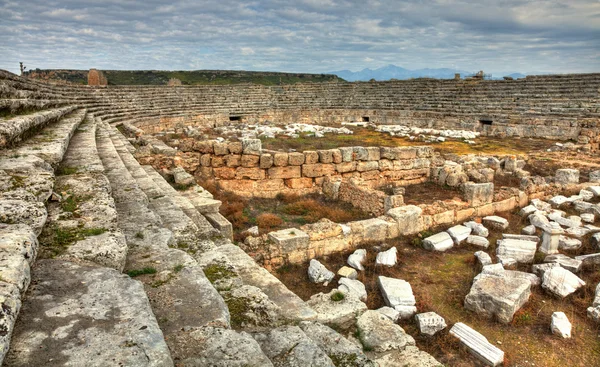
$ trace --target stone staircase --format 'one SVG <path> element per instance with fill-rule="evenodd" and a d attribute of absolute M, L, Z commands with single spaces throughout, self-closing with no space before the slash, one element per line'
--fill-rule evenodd
<path fill-rule="evenodd" d="M 318 314 L 277 279 L 231 242 L 231 227 L 218 212 L 219 203 L 193 187 L 179 192 L 151 167 L 140 165 L 131 154 L 136 150 L 117 129 L 74 102 L 63 104 L 62 87 L 40 86 L 46 89 L 38 95 L 45 98 L 52 92 L 62 99 L 60 103 L 23 104 L 23 108 L 12 108 L 10 117 L 0 121 L 5 133 L 0 158 L 0 364 L 11 366 L 375 366 L 373 360 L 364 354 L 359 342 L 351 341 L 327 326 L 314 322 Z M 9 88 L 0 106 L 15 106 L 12 97 L 38 90 L 36 83 L 28 84 L 16 78 Z"/>

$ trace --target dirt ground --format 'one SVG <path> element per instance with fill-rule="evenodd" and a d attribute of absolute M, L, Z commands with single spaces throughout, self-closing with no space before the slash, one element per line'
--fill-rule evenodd
<path fill-rule="evenodd" d="M 400 278 L 410 282 L 416 298 L 419 312 L 435 311 L 444 317 L 449 327 L 432 338 L 421 337 L 413 320 L 402 321 L 400 325 L 415 338 L 419 347 L 430 353 L 445 365 L 463 367 L 477 366 L 477 361 L 459 346 L 455 338 L 447 333 L 455 322 L 464 322 L 487 337 L 489 341 L 505 351 L 506 359 L 505 366 L 544 366 L 553 367 L 576 366 L 600 366 L 600 327 L 586 318 L 586 310 L 592 303 L 595 287 L 600 281 L 600 267 L 583 272 L 580 276 L 588 285 L 562 301 L 547 293 L 540 287 L 533 288 L 531 298 L 515 316 L 511 324 L 503 325 L 492 320 L 484 319 L 473 313 L 464 309 L 463 302 L 470 289 L 472 280 L 479 271 L 473 253 L 480 249 L 464 244 L 444 253 L 429 252 L 416 245 L 414 238 L 403 238 L 383 244 L 369 244 L 361 247 L 368 249 L 368 259 L 364 272 L 359 272 L 359 279 L 365 284 L 368 294 L 367 304 L 370 310 L 385 306 L 376 282 L 378 275 Z M 336 288 L 338 277 L 327 287 L 310 283 L 307 274 L 308 264 L 280 268 L 276 274 L 288 288 L 305 300 L 314 294 Z M 550 329 L 551 314 L 556 311 L 564 311 L 573 325 L 572 339 L 563 340 L 551 334 Z M 394 268 L 374 267 L 375 253 L 373 245 L 381 245 L 384 249 L 395 245 L 399 251 L 399 262 Z M 349 252 L 319 259 L 327 268 L 335 272 L 345 264 Z M 500 213 L 510 221 L 511 227 L 503 233 L 520 233 L 520 229 L 528 223 L 513 213 Z M 488 251 L 495 262 L 495 244 L 502 232 L 490 231 L 490 247 Z M 589 245 L 589 239 L 585 239 L 586 247 L 566 254 L 571 255 L 595 252 Z M 525 271 L 530 270 L 529 265 L 518 268 Z M 544 256 L 536 256 L 536 262 L 541 262 Z"/>

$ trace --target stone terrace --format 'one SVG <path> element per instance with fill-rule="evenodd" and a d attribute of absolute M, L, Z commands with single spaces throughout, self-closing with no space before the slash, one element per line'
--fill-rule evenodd
<path fill-rule="evenodd" d="M 151 132 L 169 128 L 179 123 L 212 126 L 235 119 L 330 123 L 367 118 L 372 122 L 482 130 L 483 134 L 532 136 L 571 139 L 598 149 L 599 89 L 600 74 L 533 77 L 512 82 L 419 80 L 403 82 L 310 84 L 280 87 L 236 86 L 168 87 L 120 87 L 94 88 L 52 85 L 21 78 L 0 70 L 0 238 L 0 359 L 7 366 L 98 366 L 117 365 L 140 366 L 270 366 L 295 365 L 332 366 L 342 360 L 348 365 L 371 366 L 391 360 L 410 361 L 413 366 L 438 365 L 432 357 L 414 347 L 414 341 L 398 326 L 389 326 L 400 339 L 390 347 L 385 340 L 365 355 L 362 347 L 315 320 L 327 319 L 230 241 L 231 231 L 209 194 L 192 182 L 182 191 L 175 190 L 150 166 L 141 165 L 131 154 L 136 150 L 114 126 L 123 121 Z M 358 321 L 365 330 L 382 321 L 367 314 Z M 367 339 L 381 339 L 374 329 Z M 353 326 L 357 321 L 353 315 L 349 320 Z"/>

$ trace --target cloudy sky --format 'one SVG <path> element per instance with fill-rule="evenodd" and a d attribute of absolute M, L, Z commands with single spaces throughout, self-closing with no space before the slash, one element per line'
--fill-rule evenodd
<path fill-rule="evenodd" d="M 411 69 L 446 67 L 467 70 L 538 72 L 600 72 L 600 0 L 414 0 L 404 1 L 382 0 L 256 0 L 188 0 L 167 2 L 152 0 L 68 0 L 64 1 L 44 0 L 13 1 L 0 0 L 0 68 L 18 73 L 18 62 L 23 61 L 30 68 L 168 69 L 172 70 L 229 69 L 317 72 L 346 69 L 356 71 L 366 67 L 373 68 L 393 64 Z"/>

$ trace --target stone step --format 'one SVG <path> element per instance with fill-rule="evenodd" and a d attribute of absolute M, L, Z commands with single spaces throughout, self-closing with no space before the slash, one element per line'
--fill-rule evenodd
<path fill-rule="evenodd" d="M 487 341 L 485 337 L 465 324 L 458 322 L 450 329 L 450 334 L 458 338 L 461 343 L 466 346 L 470 353 L 474 355 L 478 359 L 485 364 L 491 366 L 498 366 L 504 364 L 504 352 L 499 349 Z"/>
<path fill-rule="evenodd" d="M 64 116 L 77 108 L 76 106 L 68 106 L 55 109 L 43 111 L 27 115 L 18 116 L 8 120 L 0 121 L 0 148 L 4 148 L 9 145 L 14 144 L 23 139 L 26 134 L 32 130 L 41 128 L 50 123 L 58 121 Z"/>
<path fill-rule="evenodd" d="M 219 247 L 201 254 L 196 254 L 195 257 L 201 266 L 206 269 L 209 266 L 216 264 L 223 264 L 226 266 L 231 267 L 241 280 L 243 284 L 253 286 L 258 288 L 268 297 L 270 301 L 279 306 L 282 311 L 282 318 L 293 321 L 308 321 L 316 319 L 317 313 L 296 295 L 292 292 L 278 279 L 258 264 L 240 248 L 234 245 L 229 241 L 224 241 Z"/>
<path fill-rule="evenodd" d="M 40 260 L 35 264 L 33 281 L 35 285 L 31 288 L 23 305 L 13 334 L 11 347 L 3 366 L 107 366 L 111 365 L 144 366 L 173 366 L 169 350 L 153 313 L 141 283 L 112 269 L 77 264 L 60 260 Z"/>
<path fill-rule="evenodd" d="M 189 331 L 199 327 L 209 326 L 229 328 L 229 311 L 224 301 L 205 276 L 202 269 L 192 257 L 185 252 L 168 246 L 175 245 L 172 232 L 162 226 L 162 220 L 148 207 L 149 202 L 144 191 L 139 188 L 135 179 L 126 168 L 112 142 L 109 131 L 110 127 L 104 123 L 97 135 L 100 156 L 105 166 L 115 199 L 119 220 L 119 227 L 126 236 L 129 251 L 125 271 L 138 271 L 154 273 L 140 277 L 144 285 L 153 310 L 175 359 L 181 358 L 178 353 L 183 353 L 182 346 L 191 344 Z"/>
<path fill-rule="evenodd" d="M 60 107 L 69 104 L 69 100 L 51 99 L 0 99 L 0 112 L 16 115 L 16 114 L 25 113 L 33 111 L 38 111 L 46 109 Z"/>

